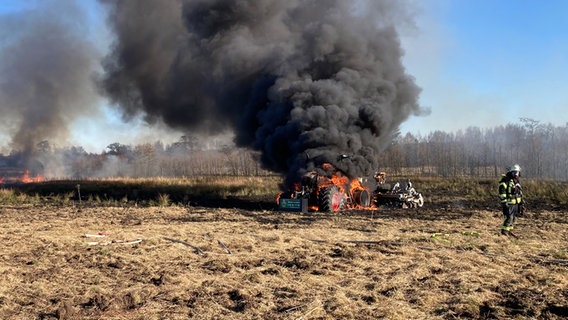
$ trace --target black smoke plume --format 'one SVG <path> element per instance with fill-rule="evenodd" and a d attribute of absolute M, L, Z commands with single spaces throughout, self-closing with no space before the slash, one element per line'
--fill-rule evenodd
<path fill-rule="evenodd" d="M 401 64 L 402 51 L 395 22 L 404 15 L 404 10 L 394 1 L 294 0 L 185 0 L 157 1 L 152 0 L 120 1 L 105 1 L 109 12 L 109 22 L 116 36 L 110 53 L 104 61 L 105 77 L 100 81 L 103 90 L 113 103 L 120 106 L 127 118 L 142 112 L 149 123 L 162 118 L 166 124 L 182 130 L 212 134 L 234 129 L 236 145 L 251 147 L 261 151 L 262 162 L 266 168 L 286 174 L 289 183 L 305 170 L 310 170 L 324 162 L 330 162 L 351 177 L 369 174 L 378 168 L 377 154 L 386 147 L 402 122 L 412 114 L 420 113 L 418 98 L 420 90 Z"/>
<path fill-rule="evenodd" d="M 96 108 L 99 97 L 93 84 L 93 73 L 101 56 L 86 36 L 88 27 L 84 24 L 86 20 L 81 9 L 72 1 L 55 0 L 37 1 L 37 5 L 18 12 L 0 15 L 0 102 L 0 121 L 3 133 L 7 135 L 13 152 L 17 152 L 29 155 L 33 153 L 38 143 L 49 140 L 63 142 L 67 140 L 69 132 L 69 124 L 79 116 L 87 114 Z"/>

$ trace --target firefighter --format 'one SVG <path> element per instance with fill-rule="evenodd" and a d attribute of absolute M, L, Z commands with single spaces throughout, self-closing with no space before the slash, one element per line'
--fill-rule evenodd
<path fill-rule="evenodd" d="M 514 164 L 509 168 L 507 173 L 502 175 L 499 185 L 499 197 L 502 207 L 504 218 L 503 224 L 501 227 L 501 234 L 508 236 L 518 237 L 513 231 L 513 224 L 515 221 L 516 217 L 520 212 L 524 201 L 522 195 L 522 191 L 519 179 L 520 179 L 521 169 L 518 164 Z"/>

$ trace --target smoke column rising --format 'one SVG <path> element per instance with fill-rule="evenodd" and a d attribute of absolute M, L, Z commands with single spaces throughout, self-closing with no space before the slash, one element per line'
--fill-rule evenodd
<path fill-rule="evenodd" d="M 28 154 L 32 153 L 38 143 L 45 140 L 66 141 L 69 133 L 69 124 L 80 115 L 88 114 L 96 108 L 99 97 L 93 84 L 93 74 L 100 55 L 86 38 L 87 28 L 81 23 L 86 20 L 81 11 L 73 1 L 48 0 L 38 2 L 38 7 L 30 8 L 20 12 L 0 16 L 1 31 L 0 52 L 0 123 L 10 138 L 12 150 Z"/>
<path fill-rule="evenodd" d="M 106 1 L 109 23 L 116 36 L 111 51 L 104 61 L 105 75 L 99 84 L 112 102 L 121 108 L 126 119 L 142 113 L 150 123 L 160 119 L 173 128 L 198 133 L 212 134 L 234 130 L 237 145 L 260 149 L 262 162 L 266 168 L 285 174 L 289 183 L 302 173 L 324 162 L 330 162 L 352 177 L 371 173 L 378 168 L 376 157 L 388 144 L 401 123 L 411 115 L 422 112 L 417 102 L 420 91 L 412 77 L 406 74 L 401 62 L 403 53 L 396 29 L 396 19 L 407 19 L 398 1 L 371 1 L 361 15 L 351 1 L 333 0 L 185 0 L 160 1 L 139 0 L 135 1 Z M 341 153 L 350 157 L 339 160 Z"/>

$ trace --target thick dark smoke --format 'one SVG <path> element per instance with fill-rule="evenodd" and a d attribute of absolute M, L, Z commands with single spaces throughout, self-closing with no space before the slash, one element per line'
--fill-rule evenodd
<path fill-rule="evenodd" d="M 10 138 L 12 150 L 28 154 L 32 153 L 39 142 L 46 140 L 65 142 L 68 137 L 69 125 L 77 116 L 86 114 L 96 106 L 97 94 L 94 86 L 92 73 L 100 56 L 96 52 L 93 45 L 86 39 L 86 27 L 80 24 L 86 20 L 72 1 L 50 1 L 38 1 L 39 7 L 30 8 L 20 12 L 0 16 L 0 100 L 0 123 Z"/>
<path fill-rule="evenodd" d="M 229 129 L 236 131 L 236 144 L 260 150 L 264 167 L 287 175 L 288 181 L 323 162 L 330 162 L 352 177 L 369 174 L 378 168 L 377 154 L 386 147 L 402 122 L 412 114 L 420 113 L 418 98 L 420 90 L 401 64 L 402 51 L 394 20 L 406 18 L 397 1 L 372 1 L 363 9 L 354 6 L 355 1 L 333 0 L 176 0 L 169 1 L 139 0 L 135 1 L 105 1 L 109 10 L 109 21 L 116 35 L 114 45 L 104 64 L 106 73 L 100 84 L 113 103 L 121 107 L 127 117 L 140 113 L 145 114 L 149 123 L 159 118 L 174 128 L 203 133 L 219 133 Z"/>

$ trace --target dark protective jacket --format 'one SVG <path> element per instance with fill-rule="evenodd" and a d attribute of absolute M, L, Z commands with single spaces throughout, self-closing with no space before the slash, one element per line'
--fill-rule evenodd
<path fill-rule="evenodd" d="M 504 174 L 501 179 L 499 183 L 499 198 L 502 204 L 514 205 L 522 203 L 522 198 L 521 187 L 518 181 L 513 178 L 510 174 Z"/>

